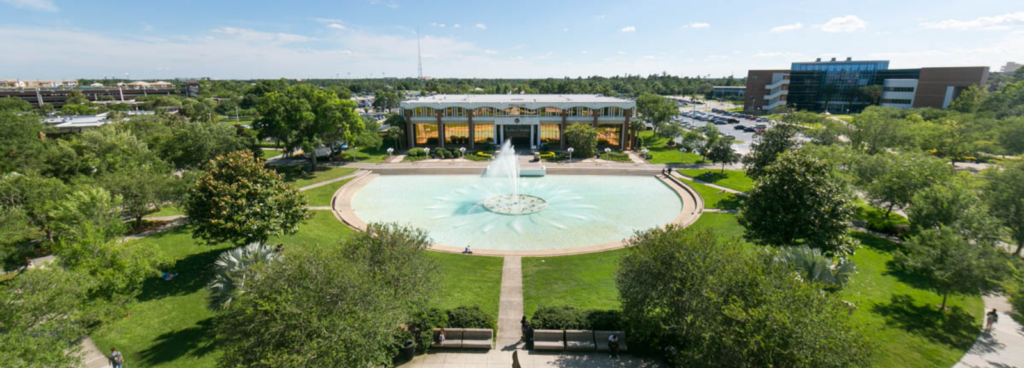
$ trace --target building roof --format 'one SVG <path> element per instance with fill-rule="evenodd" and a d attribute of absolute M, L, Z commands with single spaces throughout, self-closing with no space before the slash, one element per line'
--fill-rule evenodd
<path fill-rule="evenodd" d="M 747 87 L 743 86 L 713 86 L 713 89 L 744 89 Z"/>
<path fill-rule="evenodd" d="M 533 108 L 549 106 L 563 108 L 579 106 L 592 108 L 601 107 L 613 107 L 630 108 L 635 107 L 635 102 L 631 100 L 592 94 L 472 94 L 470 95 L 432 95 L 402 102 L 401 107 L 410 107 L 423 106 L 435 108 L 446 107 L 467 107 L 504 106 L 513 105 Z"/>

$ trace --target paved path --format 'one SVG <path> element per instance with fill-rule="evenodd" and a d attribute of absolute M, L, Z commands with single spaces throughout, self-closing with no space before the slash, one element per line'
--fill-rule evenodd
<path fill-rule="evenodd" d="M 340 177 L 313 184 L 303 187 L 299 188 L 299 191 L 304 191 L 327 185 L 333 183 L 349 179 L 358 176 L 364 175 L 369 172 L 362 170 L 358 170 L 350 174 Z"/>
<path fill-rule="evenodd" d="M 683 175 L 677 171 L 673 170 L 672 172 L 673 176 L 680 178 L 684 180 L 696 182 L 704 185 L 730 193 L 743 196 L 747 195 L 746 193 L 732 189 L 724 187 L 711 183 L 703 181 L 687 176 Z"/>
<path fill-rule="evenodd" d="M 81 351 L 83 354 L 83 363 L 86 368 L 99 368 L 110 367 L 108 358 L 100 351 L 89 337 L 86 337 L 81 343 Z"/>
<path fill-rule="evenodd" d="M 500 289 L 500 296 L 496 348 L 505 351 L 516 350 L 521 340 L 521 328 L 520 321 L 524 314 L 521 257 L 517 256 L 505 256 L 503 262 L 502 279 Z"/>
<path fill-rule="evenodd" d="M 953 368 L 979 368 L 983 367 L 1002 368 L 1009 368 L 1013 367 L 1024 368 L 1024 327 L 1011 318 L 1009 313 L 1012 309 L 1005 296 L 998 295 L 985 295 L 983 299 L 986 312 L 996 308 L 999 315 L 998 321 L 990 332 L 982 332 L 972 347 Z"/>

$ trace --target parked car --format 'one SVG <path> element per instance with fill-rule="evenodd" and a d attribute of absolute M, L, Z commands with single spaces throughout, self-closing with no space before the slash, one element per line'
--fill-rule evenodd
<path fill-rule="evenodd" d="M 745 129 L 746 127 L 744 125 L 738 124 L 734 127 L 734 129 L 741 130 Z"/>
<path fill-rule="evenodd" d="M 727 119 L 727 122 L 731 124 L 735 124 L 739 123 L 739 120 L 734 118 L 729 118 L 731 119 Z"/>
<path fill-rule="evenodd" d="M 751 127 L 748 127 L 744 129 L 744 132 L 753 133 L 757 132 L 756 131 L 756 129 Z"/>
<path fill-rule="evenodd" d="M 759 123 L 767 123 L 769 119 L 762 117 L 758 118 L 755 121 Z"/>

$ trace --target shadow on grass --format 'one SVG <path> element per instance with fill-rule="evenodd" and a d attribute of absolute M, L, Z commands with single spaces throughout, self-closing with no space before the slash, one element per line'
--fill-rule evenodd
<path fill-rule="evenodd" d="M 166 272 L 178 275 L 171 280 L 164 280 L 159 277 L 151 277 L 144 282 L 142 291 L 138 298 L 140 302 L 169 296 L 191 294 L 205 287 L 209 282 L 212 276 L 212 265 L 216 259 L 225 249 L 212 247 L 207 251 L 190 255 L 179 260 Z"/>
<path fill-rule="evenodd" d="M 727 210 L 740 210 L 743 204 L 745 197 L 740 196 L 731 194 L 725 198 L 720 200 L 717 205 L 717 208 Z"/>
<path fill-rule="evenodd" d="M 153 345 L 140 353 L 143 365 L 151 366 L 176 360 L 187 355 L 201 357 L 215 350 L 213 342 L 215 336 L 214 323 L 214 318 L 212 317 L 200 321 L 194 326 L 160 335 L 156 339 Z"/>
<path fill-rule="evenodd" d="M 869 234 L 861 232 L 853 232 L 852 236 L 862 244 L 870 248 L 890 254 L 902 249 L 902 247 L 898 243 L 885 239 Z"/>
<path fill-rule="evenodd" d="M 709 171 L 697 176 L 694 178 L 705 182 L 712 183 L 717 185 L 717 182 L 728 178 L 728 174 L 723 173 L 719 171 Z"/>
<path fill-rule="evenodd" d="M 314 174 L 310 171 L 306 165 L 299 165 L 297 166 L 274 166 L 272 169 L 283 176 L 283 182 L 292 182 L 300 180 L 308 180 L 314 178 Z M 329 171 L 333 167 L 327 166 L 317 166 L 317 172 Z"/>
<path fill-rule="evenodd" d="M 918 305 L 912 296 L 905 294 L 893 295 L 889 303 L 885 304 L 876 304 L 872 306 L 871 312 L 883 316 L 888 325 L 898 327 L 916 335 L 922 336 L 934 342 L 944 344 L 956 349 L 967 350 L 972 346 L 980 331 L 980 326 L 975 325 L 975 319 L 968 313 L 958 306 L 950 308 L 945 312 L 939 311 L 937 307 L 932 305 Z"/>

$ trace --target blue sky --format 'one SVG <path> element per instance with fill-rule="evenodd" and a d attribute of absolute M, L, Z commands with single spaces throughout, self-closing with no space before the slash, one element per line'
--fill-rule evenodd
<path fill-rule="evenodd" d="M 1024 3 L 1018 0 L 982 1 L 920 0 L 804 1 L 531 1 L 421 1 L 393 0 L 311 1 L 154 1 L 0 0 L 0 78 L 100 78 L 107 76 L 142 78 L 202 77 L 235 78 L 386 77 L 416 76 L 416 29 L 420 31 L 424 74 L 433 77 L 548 77 L 667 73 L 675 75 L 745 76 L 747 69 L 787 68 L 791 62 L 818 58 L 891 59 L 890 68 L 971 65 L 989 66 L 995 70 L 1008 61 L 1024 62 Z"/>

